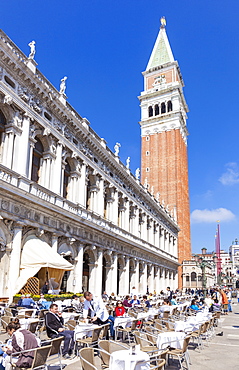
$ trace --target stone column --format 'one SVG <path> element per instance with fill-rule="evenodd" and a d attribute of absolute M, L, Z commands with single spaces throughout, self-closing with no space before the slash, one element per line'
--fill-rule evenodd
<path fill-rule="evenodd" d="M 95 280 L 95 289 L 94 294 L 100 297 L 101 297 L 102 291 L 102 276 L 103 258 L 103 251 L 101 248 L 97 248 L 97 259 L 96 263 Z"/>
<path fill-rule="evenodd" d="M 155 269 L 154 284 L 154 288 L 156 292 L 156 294 L 159 294 L 160 290 L 160 270 L 158 266 L 156 266 Z"/>
<path fill-rule="evenodd" d="M 129 258 L 127 255 L 125 258 L 124 278 L 124 294 L 129 294 Z"/>
<path fill-rule="evenodd" d="M 97 181 L 99 182 L 98 184 L 99 190 L 97 194 L 97 212 L 100 216 L 104 217 L 104 182 L 103 178 L 98 175 L 99 180 Z"/>
<path fill-rule="evenodd" d="M 83 163 L 81 164 L 80 173 L 80 177 L 79 179 L 77 193 L 78 191 L 78 202 L 81 206 L 86 207 L 86 202 L 87 184 L 88 180 L 86 174 L 86 167 L 85 163 Z"/>
<path fill-rule="evenodd" d="M 95 276 L 96 264 L 92 262 L 93 263 L 89 263 L 89 291 L 95 293 Z"/>
<path fill-rule="evenodd" d="M 78 293 L 82 291 L 82 286 L 83 268 L 83 257 L 84 249 L 83 251 L 84 245 L 82 244 L 80 244 L 76 247 L 77 251 L 77 255 L 75 259 L 76 263 L 75 265 L 73 285 L 74 294 L 75 293 L 79 292 Z"/>
<path fill-rule="evenodd" d="M 139 263 L 137 259 L 134 259 L 135 267 L 132 278 L 131 286 L 130 287 L 130 292 L 132 288 L 134 285 L 135 287 L 137 292 L 139 292 Z"/>
<path fill-rule="evenodd" d="M 33 155 L 33 151 L 36 141 L 35 139 L 31 138 L 29 138 L 29 154 L 28 165 L 27 172 L 28 170 L 27 175 L 28 179 L 31 179 L 32 171 L 32 165 Z"/>
<path fill-rule="evenodd" d="M 112 253 L 112 268 L 110 276 L 111 288 L 109 292 L 110 295 L 113 292 L 116 296 L 117 292 L 117 275 L 118 261 L 118 257 L 117 253 Z"/>
<path fill-rule="evenodd" d="M 30 152 L 29 139 L 30 117 L 26 114 L 23 117 L 22 126 L 22 130 L 21 135 L 17 135 L 16 138 L 17 139 L 15 143 L 13 162 L 13 170 L 26 177 L 28 176 L 29 153 Z"/>
<path fill-rule="evenodd" d="M 169 252 L 169 234 L 165 229 L 165 237 L 164 235 L 165 243 L 164 249 L 168 254 Z"/>
<path fill-rule="evenodd" d="M 147 241 L 147 218 L 145 213 L 142 213 L 141 229 L 141 239 L 144 239 L 142 240 Z"/>
<path fill-rule="evenodd" d="M 57 253 L 58 249 L 58 235 L 54 233 L 52 235 L 52 249 L 55 250 L 53 251 Z"/>
<path fill-rule="evenodd" d="M 4 150 L 4 162 L 3 164 L 7 167 L 11 169 L 12 167 L 13 151 L 14 133 L 12 129 L 11 130 L 11 131 L 6 132 Z"/>
<path fill-rule="evenodd" d="M 20 273 L 21 250 L 22 236 L 22 229 L 24 224 L 20 222 L 15 222 L 14 225 L 13 233 L 12 248 L 10 259 L 9 270 L 9 299 L 10 303 L 11 301 L 12 296 L 16 293 L 15 290 L 16 283 Z"/>
<path fill-rule="evenodd" d="M 143 270 L 140 275 L 139 292 L 141 294 L 146 294 L 147 288 L 147 265 L 145 262 L 143 265 Z"/>
<path fill-rule="evenodd" d="M 153 293 L 154 289 L 154 266 L 151 266 L 150 269 L 150 274 L 148 280 L 148 287 L 149 293 Z"/>
<path fill-rule="evenodd" d="M 160 242 L 159 229 L 159 225 L 157 224 L 155 224 L 154 237 L 155 241 L 154 245 L 158 248 L 160 247 Z"/>
<path fill-rule="evenodd" d="M 164 248 L 164 235 L 162 226 L 160 226 L 159 229 L 159 247 L 162 251 Z"/>
<path fill-rule="evenodd" d="M 126 197 L 125 200 L 125 209 L 126 207 L 124 214 L 124 229 L 125 231 L 129 231 L 129 201 Z"/>
<path fill-rule="evenodd" d="M 56 157 L 54 163 L 53 171 L 52 184 L 52 191 L 55 193 L 60 195 L 61 193 L 61 183 L 63 182 L 62 173 L 62 152 L 63 144 L 60 140 L 57 144 L 56 153 Z"/>
<path fill-rule="evenodd" d="M 125 273 L 124 275 L 125 271 L 125 266 L 122 266 L 121 264 L 119 271 L 119 295 L 124 295 L 125 293 Z M 122 258 L 120 259 L 123 259 L 123 256 L 121 256 Z"/>

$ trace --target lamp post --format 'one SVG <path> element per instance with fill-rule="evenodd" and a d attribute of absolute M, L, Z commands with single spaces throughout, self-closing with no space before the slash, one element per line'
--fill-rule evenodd
<path fill-rule="evenodd" d="M 194 257 L 196 262 L 197 266 L 201 268 L 202 274 L 202 285 L 204 298 L 206 297 L 207 285 L 206 267 L 212 268 L 212 264 L 205 259 L 204 260 L 202 256 L 195 255 Z M 217 257 L 214 253 L 213 255 L 213 262 L 214 266 L 216 263 Z"/>

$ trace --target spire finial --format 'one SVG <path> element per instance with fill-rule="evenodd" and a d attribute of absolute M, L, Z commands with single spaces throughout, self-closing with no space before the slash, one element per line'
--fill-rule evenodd
<path fill-rule="evenodd" d="M 165 28 L 166 24 L 166 20 L 164 16 L 163 17 L 162 16 L 160 20 L 161 24 L 161 28 Z"/>

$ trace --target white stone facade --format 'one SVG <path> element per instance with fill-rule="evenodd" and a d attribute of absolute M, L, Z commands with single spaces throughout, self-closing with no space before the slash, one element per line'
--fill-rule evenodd
<path fill-rule="evenodd" d="M 133 285 L 141 293 L 154 290 L 159 291 L 169 286 L 173 289 L 177 288 L 177 274 L 178 262 L 177 239 L 179 229 L 173 217 L 147 190 L 130 172 L 113 152 L 106 146 L 106 142 L 92 130 L 88 121 L 80 116 L 66 100 L 65 94 L 59 93 L 39 71 L 34 60 L 25 56 L 1 30 L 0 38 L 0 223 L 0 296 L 9 296 L 13 294 L 20 271 L 21 257 L 25 241 L 29 235 L 34 235 L 45 242 L 57 252 L 65 256 L 74 267 L 72 271 L 66 273 L 63 279 L 66 291 L 79 292 L 88 289 L 96 294 L 101 294 L 102 290 L 122 294 L 129 293 Z"/>

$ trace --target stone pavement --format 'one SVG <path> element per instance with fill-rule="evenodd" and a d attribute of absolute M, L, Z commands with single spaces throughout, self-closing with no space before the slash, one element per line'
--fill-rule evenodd
<path fill-rule="evenodd" d="M 220 370 L 231 369 L 235 370 L 239 369 L 239 304 L 235 298 L 232 305 L 234 312 L 222 316 L 220 320 L 219 325 L 216 329 L 216 334 L 223 331 L 223 336 L 219 336 L 215 335 L 209 342 L 209 346 L 204 342 L 204 348 L 200 351 L 192 345 L 189 346 L 189 352 L 191 360 L 190 370 Z M 78 357 L 71 360 L 63 360 L 63 363 L 67 365 L 66 370 L 82 370 Z M 170 365 L 166 367 L 166 370 L 176 370 L 180 368 L 177 360 L 170 361 Z M 6 338 L 6 334 L 4 335 L 0 335 L 0 340 L 4 340 Z"/>

